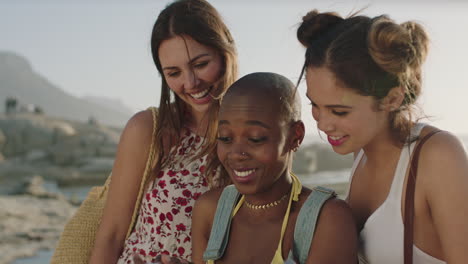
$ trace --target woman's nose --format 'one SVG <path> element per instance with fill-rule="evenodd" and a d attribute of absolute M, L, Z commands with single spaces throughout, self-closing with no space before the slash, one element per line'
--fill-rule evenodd
<path fill-rule="evenodd" d="M 196 88 L 200 82 L 194 70 L 193 69 L 186 72 L 184 82 L 184 87 L 186 90 L 190 90 Z"/>
<path fill-rule="evenodd" d="M 325 114 L 320 114 L 318 118 L 316 119 L 318 128 L 322 131 L 326 133 L 334 130 L 335 127 L 333 122 L 332 118 L 329 117 L 324 115 Z"/>
<path fill-rule="evenodd" d="M 242 144 L 233 144 L 232 148 L 229 154 L 231 159 L 247 159 L 249 156 L 248 152 L 244 145 Z"/>

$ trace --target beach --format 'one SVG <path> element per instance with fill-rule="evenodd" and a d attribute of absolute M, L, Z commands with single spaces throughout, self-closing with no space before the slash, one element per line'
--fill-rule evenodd
<path fill-rule="evenodd" d="M 82 201 L 85 197 L 91 186 L 79 186 L 64 188 L 58 188 L 52 184 L 48 184 L 49 191 L 59 191 L 62 196 L 58 199 L 52 198 L 40 198 L 28 195 L 0 195 L 0 218 L 2 221 L 0 225 L 0 230 L 11 230 L 7 232 L 0 232 L 1 241 L 0 244 L 0 264 L 45 264 L 50 262 L 55 244 L 58 240 L 60 233 L 69 217 L 74 213 L 77 207 L 70 203 L 70 199 Z M 298 176 L 306 187 L 312 188 L 318 185 L 334 189 L 342 198 L 347 187 L 347 180 L 349 173 L 349 169 L 335 171 L 326 171 L 304 175 L 299 174 Z"/>

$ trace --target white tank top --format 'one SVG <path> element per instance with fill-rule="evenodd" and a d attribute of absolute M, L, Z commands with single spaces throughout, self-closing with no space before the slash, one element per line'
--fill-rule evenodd
<path fill-rule="evenodd" d="M 370 264 L 393 264 L 404 263 L 404 251 L 403 247 L 404 233 L 404 228 L 401 211 L 401 205 L 402 193 L 404 185 L 405 175 L 408 167 L 411 154 L 415 146 L 415 142 L 413 142 L 408 149 L 407 145 L 402 149 L 393 180 L 388 196 L 381 206 L 372 213 L 367 220 L 360 234 L 360 252 L 367 260 Z M 445 262 L 435 258 L 422 251 L 413 244 L 413 264 L 445 264 Z M 351 183 L 357 166 L 365 153 L 361 149 L 355 160 L 351 172 L 350 184 Z M 426 125 L 421 123 L 414 126 L 412 133 L 413 136 L 419 135 L 422 129 Z"/>

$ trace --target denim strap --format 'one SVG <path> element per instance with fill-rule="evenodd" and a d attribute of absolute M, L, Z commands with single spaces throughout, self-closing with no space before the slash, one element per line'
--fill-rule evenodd
<path fill-rule="evenodd" d="M 210 236 L 207 247 L 203 255 L 203 259 L 206 261 L 211 260 L 216 260 L 222 257 L 226 248 L 227 244 L 229 240 L 229 233 L 231 225 L 231 215 L 234 207 L 239 196 L 239 193 L 236 189 L 234 185 L 228 185 L 223 191 L 219 199 L 216 212 L 212 226 Z"/>
<path fill-rule="evenodd" d="M 333 190 L 319 186 L 314 188 L 312 192 L 304 203 L 301 208 L 296 222 L 294 234 L 293 249 L 294 254 L 297 258 L 301 264 L 306 263 L 313 237 L 317 221 L 322 207 L 328 199 L 336 196 L 336 194 Z"/>

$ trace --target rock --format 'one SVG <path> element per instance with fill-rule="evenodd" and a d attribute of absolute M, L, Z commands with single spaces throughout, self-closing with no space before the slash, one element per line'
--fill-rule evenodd
<path fill-rule="evenodd" d="M 73 214 L 77 209 L 65 200 L 49 199 L 41 199 L 33 196 L 25 195 L 16 195 L 14 196 L 0 196 L 0 263 L 8 263 L 18 258 L 32 256 L 40 249 L 48 249 L 52 250 L 55 246 L 66 222 Z"/>
<path fill-rule="evenodd" d="M 44 150 L 40 149 L 34 149 L 29 151 L 28 151 L 24 157 L 24 162 L 27 163 L 36 163 L 45 161 L 48 157 L 48 153 Z"/>
<path fill-rule="evenodd" d="M 0 150 L 4 149 L 3 148 L 4 143 L 5 145 L 6 138 L 4 134 L 0 128 Z"/>
<path fill-rule="evenodd" d="M 49 191 L 44 187 L 44 180 L 41 176 L 37 175 L 35 175 L 25 181 L 23 185 L 23 188 L 19 190 L 17 194 L 21 194 L 34 196 L 40 198 L 61 199 L 65 199 L 65 198 L 63 194 Z"/>
<path fill-rule="evenodd" d="M 114 160 L 113 158 L 108 158 L 102 157 L 104 158 L 92 157 L 87 157 L 81 161 L 83 165 L 79 167 L 79 171 L 84 172 L 98 172 L 108 174 L 111 172 L 113 166 Z"/>
<path fill-rule="evenodd" d="M 41 149 L 54 144 L 63 140 L 63 139 L 73 135 L 77 132 L 75 130 L 68 122 L 48 118 L 45 116 L 25 113 L 12 116 L 2 116 L 0 119 L 0 128 L 3 132 L 5 134 L 6 140 L 2 149 L 3 154 L 7 157 L 11 157 L 25 154 L 32 149 Z"/>
<path fill-rule="evenodd" d="M 67 185 L 76 184 L 101 184 L 110 173 L 120 137 L 121 129 L 109 127 L 98 124 L 92 125 L 75 121 L 64 121 L 41 115 L 34 115 L 22 113 L 6 116 L 0 114 L 0 128 L 5 134 L 5 142 L 1 150 L 7 160 L 3 160 L 0 154 L 0 194 L 5 193 L 7 188 L 2 186 L 5 180 L 21 182 L 21 180 L 35 174 L 39 174 L 46 180 L 55 181 L 59 184 Z"/>

